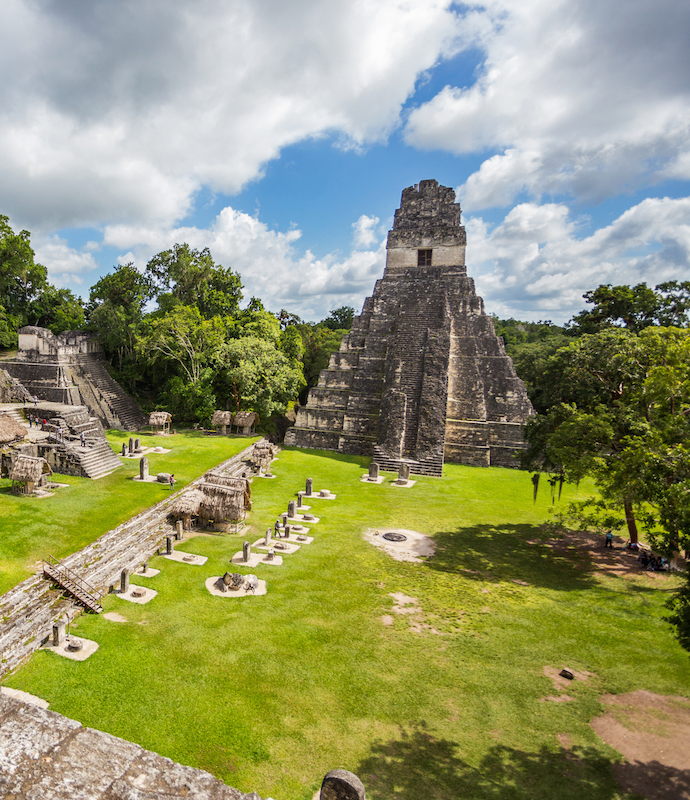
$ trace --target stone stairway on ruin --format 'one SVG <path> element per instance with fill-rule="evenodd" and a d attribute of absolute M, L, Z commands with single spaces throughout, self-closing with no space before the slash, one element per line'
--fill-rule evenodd
<path fill-rule="evenodd" d="M 391 458 L 384 454 L 380 446 L 375 445 L 372 461 L 377 463 L 382 471 L 393 472 L 398 472 L 402 465 L 408 465 L 412 474 L 422 475 L 434 477 L 442 477 L 444 460 L 442 456 L 416 459 L 401 458 L 399 459 Z"/>
<path fill-rule="evenodd" d="M 122 466 L 122 463 L 105 439 L 99 439 L 88 443 L 86 447 L 75 444 L 68 444 L 69 450 L 78 460 L 86 476 L 92 479 L 97 479 L 110 474 L 115 470 Z"/>
<path fill-rule="evenodd" d="M 137 402 L 126 394 L 122 388 L 110 375 L 101 360 L 91 355 L 81 354 L 78 360 L 79 366 L 84 376 L 98 393 L 98 398 L 111 412 L 108 416 L 119 421 L 124 430 L 136 431 L 143 427 L 147 422 L 146 418 Z"/>
<path fill-rule="evenodd" d="M 43 562 L 43 575 L 58 584 L 82 605 L 97 614 L 103 611 L 97 592 L 91 585 L 59 561 L 50 555 L 48 560 Z"/>
<path fill-rule="evenodd" d="M 6 409 L 4 413 L 11 417 L 17 422 L 21 424 L 26 425 L 27 421 L 23 413 L 23 409 L 21 410 L 18 408 L 10 408 Z"/>
<path fill-rule="evenodd" d="M 408 398 L 402 458 L 417 460 L 417 441 L 421 407 L 421 402 L 424 374 L 424 360 L 429 330 L 439 329 L 443 323 L 438 308 L 424 308 L 407 311 L 404 315 L 404 326 L 400 326 L 390 347 L 389 354 L 401 360 L 403 366 L 397 388 L 404 392 Z"/>

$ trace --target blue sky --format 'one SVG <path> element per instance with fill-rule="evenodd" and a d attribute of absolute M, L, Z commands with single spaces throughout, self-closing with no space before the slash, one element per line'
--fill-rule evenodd
<path fill-rule="evenodd" d="M 583 307 L 582 293 L 598 285 L 690 279 L 690 51 L 686 45 L 690 6 L 685 0 L 631 0 L 623 6 L 610 0 L 490 0 L 478 5 L 429 0 L 355 0 L 345 3 L 214 0 L 18 1 L 0 6 L 0 66 L 5 74 L 0 91 L 0 209 L 16 228 L 29 228 L 38 259 L 48 267 L 52 281 L 88 298 L 89 287 L 117 263 L 132 260 L 142 269 L 152 255 L 181 241 L 210 249 L 217 261 L 241 273 L 247 298 L 258 295 L 271 310 L 287 309 L 307 319 L 321 319 L 340 304 L 360 307 L 384 269 L 386 235 L 403 188 L 430 177 L 456 189 L 468 235 L 467 265 L 490 313 L 563 322 Z"/>

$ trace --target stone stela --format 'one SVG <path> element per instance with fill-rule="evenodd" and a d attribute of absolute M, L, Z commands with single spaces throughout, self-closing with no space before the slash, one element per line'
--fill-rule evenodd
<path fill-rule="evenodd" d="M 522 426 L 533 411 L 524 386 L 495 331 L 465 267 L 466 237 L 454 191 L 431 179 L 404 190 L 388 239 L 385 271 L 337 352 L 332 354 L 328 368 L 322 371 L 317 386 L 310 390 L 307 405 L 299 409 L 296 425 L 286 433 L 285 444 L 372 456 L 382 469 L 396 472 L 404 461 L 412 473 L 441 476 L 444 461 L 480 466 L 519 466 L 516 456 L 524 446 Z"/>

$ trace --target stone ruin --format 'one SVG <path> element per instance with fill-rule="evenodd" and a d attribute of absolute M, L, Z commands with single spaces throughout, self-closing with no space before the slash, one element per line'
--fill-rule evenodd
<path fill-rule="evenodd" d="M 332 354 L 328 368 L 322 371 L 317 386 L 310 390 L 307 405 L 299 410 L 295 426 L 286 433 L 285 444 L 373 457 L 383 470 L 396 471 L 405 463 L 413 473 L 441 476 L 444 460 L 467 465 L 517 467 L 516 454 L 524 447 L 522 426 L 533 412 L 525 388 L 503 346 L 465 268 L 466 237 L 454 191 L 431 179 L 404 190 L 388 239 L 385 271 L 337 352 Z"/>
<path fill-rule="evenodd" d="M 57 336 L 47 329 L 35 326 L 25 326 L 18 330 L 18 351 L 15 360 L 3 361 L 3 367 L 16 381 L 20 381 L 31 396 L 36 395 L 40 400 L 72 406 L 85 406 L 91 416 L 96 417 L 104 427 L 137 430 L 147 422 L 139 406 L 108 373 L 104 362 L 102 349 L 96 338 L 78 331 L 67 331 Z"/>

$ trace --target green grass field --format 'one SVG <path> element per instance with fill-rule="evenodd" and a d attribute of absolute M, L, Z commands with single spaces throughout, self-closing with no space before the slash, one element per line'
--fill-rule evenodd
<path fill-rule="evenodd" d="M 690 661 L 662 619 L 664 600 L 678 579 L 668 576 L 656 581 L 644 573 L 629 580 L 593 572 L 585 562 L 551 549 L 543 523 L 550 511 L 547 490 L 533 503 L 530 475 L 516 471 L 446 465 L 444 479 L 421 478 L 411 490 L 359 483 L 366 459 L 284 449 L 274 467 L 277 479 L 253 481 L 252 533 L 245 537 L 197 536 L 177 548 L 209 557 L 203 568 L 152 558 L 160 575 L 145 581 L 160 594 L 143 607 L 107 595 L 103 607 L 126 616 L 126 623 L 84 614 L 72 631 L 101 644 L 97 653 L 81 664 L 41 651 L 5 683 L 49 700 L 53 710 L 187 764 L 206 769 L 235 787 L 284 800 L 309 800 L 329 768 L 344 767 L 361 776 L 371 800 L 535 800 L 611 800 L 625 797 L 613 779 L 612 762 L 620 757 L 594 734 L 588 722 L 601 711 L 599 696 L 642 688 L 666 694 L 688 695 Z M 337 493 L 337 500 L 311 502 L 322 520 L 314 528 L 315 542 L 286 557 L 283 567 L 261 566 L 251 570 L 269 582 L 267 596 L 233 599 L 212 597 L 204 588 L 205 577 L 224 574 L 244 538 L 254 542 L 308 478 Z M 362 539 L 363 529 L 389 526 L 418 530 L 436 539 L 437 555 L 421 564 L 397 562 Z M 568 687 L 573 702 L 542 702 L 555 689 L 542 670 L 548 665 L 592 672 L 594 677 Z M 392 592 L 418 599 L 418 613 L 394 614 Z M 579 496 L 575 487 L 565 487 L 562 503 Z M 567 752 L 556 737 L 565 733 L 572 744 Z"/>
<path fill-rule="evenodd" d="M 139 473 L 139 461 L 131 460 L 110 475 L 95 481 L 85 478 L 55 475 L 54 480 L 70 486 L 57 490 L 51 497 L 39 498 L 12 495 L 10 480 L 0 478 L 0 593 L 3 593 L 33 573 L 35 564 L 50 554 L 60 558 L 80 549 L 129 518 L 164 498 L 170 489 L 162 484 L 133 482 L 131 478 Z M 177 490 L 215 465 L 245 448 L 254 440 L 243 437 L 208 437 L 199 432 L 191 431 L 165 437 L 139 435 L 146 446 L 164 446 L 171 453 L 149 455 L 150 473 L 175 472 Z M 128 441 L 128 435 L 118 431 L 108 431 L 108 438 L 113 449 L 120 453 L 122 443 Z"/>

